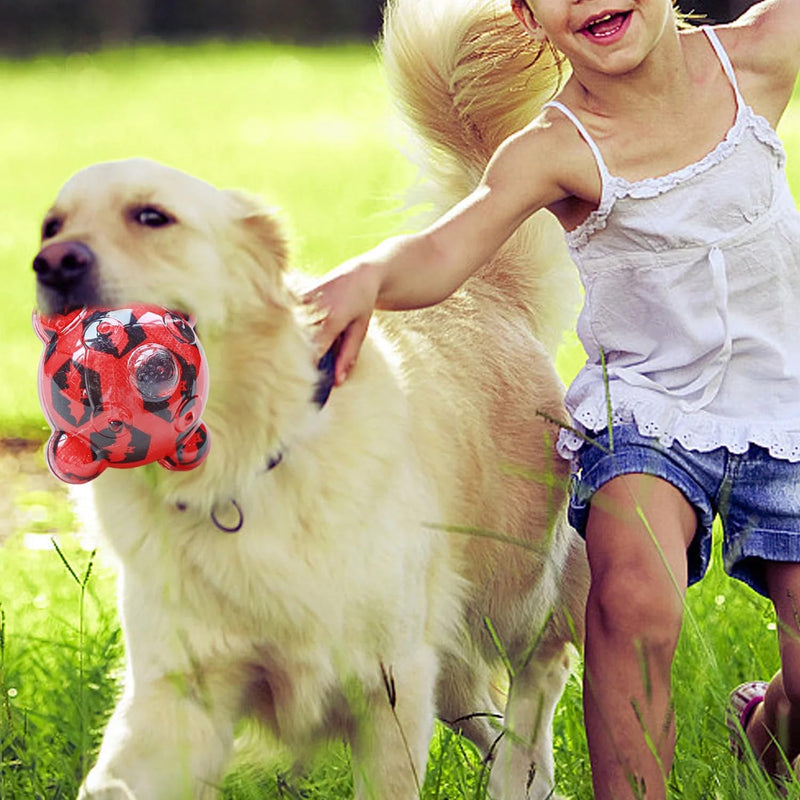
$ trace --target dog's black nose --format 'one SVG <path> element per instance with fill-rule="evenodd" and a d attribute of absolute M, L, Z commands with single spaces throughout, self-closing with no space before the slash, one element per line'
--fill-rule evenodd
<path fill-rule="evenodd" d="M 73 241 L 53 243 L 45 246 L 33 260 L 33 269 L 40 283 L 49 288 L 57 290 L 64 290 L 83 280 L 94 263 L 95 259 L 92 250 L 81 242 Z"/>

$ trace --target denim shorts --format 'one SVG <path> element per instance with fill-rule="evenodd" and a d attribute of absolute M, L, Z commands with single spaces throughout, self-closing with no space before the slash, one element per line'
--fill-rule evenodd
<path fill-rule="evenodd" d="M 657 439 L 641 435 L 633 422 L 613 425 L 613 452 L 610 452 L 608 430 L 603 431 L 581 447 L 576 456 L 569 510 L 569 522 L 584 537 L 592 495 L 609 480 L 622 474 L 641 473 L 657 476 L 679 489 L 697 513 L 697 531 L 687 551 L 690 585 L 703 577 L 710 562 L 712 547 L 711 531 L 714 518 L 719 514 L 724 536 L 722 549 L 725 572 L 767 597 L 764 562 L 800 562 L 800 464 L 772 457 L 766 449 L 753 444 L 744 454 L 734 454 L 724 448 L 703 452 L 686 450 L 677 441 L 666 447 Z"/>

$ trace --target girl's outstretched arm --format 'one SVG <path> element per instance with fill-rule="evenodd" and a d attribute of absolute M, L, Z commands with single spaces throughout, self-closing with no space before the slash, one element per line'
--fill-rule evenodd
<path fill-rule="evenodd" d="M 319 312 L 317 338 L 320 351 L 324 352 L 338 340 L 335 376 L 337 385 L 342 383 L 355 362 L 374 308 L 394 310 L 418 308 L 434 304 L 446 298 L 487 261 L 523 221 L 537 210 L 565 197 L 568 193 L 557 178 L 561 158 L 556 153 L 558 140 L 547 127 L 534 124 L 508 139 L 495 153 L 480 183 L 473 192 L 426 229 L 418 233 L 390 238 L 364 254 L 349 260 L 327 275 L 305 298 Z"/>

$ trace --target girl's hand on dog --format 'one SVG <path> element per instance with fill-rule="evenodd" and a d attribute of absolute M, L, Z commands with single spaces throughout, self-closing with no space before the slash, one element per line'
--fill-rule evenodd
<path fill-rule="evenodd" d="M 425 307 L 440 302 L 458 288 L 500 245 L 511 231 L 502 228 L 502 236 L 487 237 L 485 228 L 475 222 L 476 217 L 487 218 L 486 204 L 477 202 L 489 193 L 482 190 L 461 203 L 461 210 L 446 215 L 426 229 L 417 233 L 390 237 L 363 255 L 350 259 L 332 272 L 316 288 L 304 295 L 304 301 L 315 309 L 317 329 L 316 340 L 322 355 L 336 342 L 335 384 L 340 385 L 347 377 L 355 363 L 375 308 L 386 310 L 406 310 Z"/>
<path fill-rule="evenodd" d="M 303 301 L 313 307 L 316 327 L 315 340 L 318 346 L 320 355 L 324 355 L 332 346 L 336 345 L 335 385 L 340 385 L 346 380 L 357 360 L 360 349 L 366 335 L 379 292 L 380 280 L 374 264 L 354 258 L 329 273 L 314 289 L 304 295 Z"/>

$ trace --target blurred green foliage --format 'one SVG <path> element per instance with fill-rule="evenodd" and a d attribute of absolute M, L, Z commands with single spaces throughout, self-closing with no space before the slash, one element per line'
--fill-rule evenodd
<path fill-rule="evenodd" d="M 297 42 L 339 41 L 346 39 L 373 39 L 381 26 L 382 0 L 240 0 L 127 0 L 123 3 L 113 0 L 26 0 L 19 2 L 0 0 L 0 52 L 10 55 L 25 55 L 45 51 L 68 51 L 139 41 L 143 39 L 175 40 L 200 37 L 255 38 Z"/>

